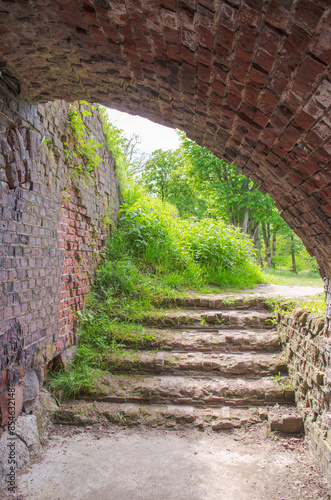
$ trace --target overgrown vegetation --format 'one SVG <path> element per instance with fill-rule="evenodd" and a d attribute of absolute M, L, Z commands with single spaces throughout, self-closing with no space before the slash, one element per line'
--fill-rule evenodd
<path fill-rule="evenodd" d="M 68 123 L 71 127 L 73 132 L 73 144 L 64 143 L 64 151 L 68 161 L 68 165 L 71 171 L 71 179 L 80 178 L 84 184 L 84 178 L 93 179 L 91 175 L 103 160 L 97 153 L 98 148 L 102 146 L 102 144 L 97 142 L 95 137 L 89 135 L 87 128 L 82 117 L 91 116 L 94 108 L 85 101 L 80 101 L 78 105 L 71 105 L 71 110 L 68 116 Z"/>
<path fill-rule="evenodd" d="M 257 183 L 252 178 L 248 178 L 236 167 L 218 158 L 210 151 L 200 146 L 186 137 L 184 133 L 180 132 L 180 147 L 174 151 L 155 151 L 144 165 L 139 165 L 140 178 L 148 191 L 175 205 L 181 217 L 186 218 L 207 218 L 220 219 L 229 224 L 240 228 L 243 233 L 249 235 L 254 243 L 256 256 L 261 267 L 269 269 L 290 269 L 295 273 L 307 268 L 317 273 L 316 259 L 309 256 L 302 242 L 282 219 L 274 201 L 269 194 L 262 194 Z"/>
<path fill-rule="evenodd" d="M 319 288 L 323 287 L 323 282 L 318 273 L 308 270 L 299 271 L 298 273 L 294 273 L 288 269 L 265 269 L 265 274 L 267 282 L 279 285 L 294 286 L 303 286 L 315 288 Z"/>
<path fill-rule="evenodd" d="M 325 316 L 326 310 L 326 305 L 324 293 L 320 293 L 310 297 L 309 299 L 305 298 L 287 299 L 280 296 L 276 297 L 272 297 L 266 298 L 265 302 L 268 307 L 272 310 L 276 312 L 281 312 L 287 314 L 292 314 L 295 308 L 300 308 L 310 313 L 312 313 L 318 316 Z"/>
<path fill-rule="evenodd" d="M 177 167 L 171 163 L 173 159 L 159 151 L 152 158 L 141 176 L 141 166 L 129 161 L 128 152 L 130 145 L 119 130 L 109 122 L 105 109 L 100 108 L 107 146 L 116 158 L 122 200 L 117 227 L 111 229 L 110 238 L 85 309 L 78 314 L 80 339 L 75 360 L 65 373 L 54 374 L 49 381 L 50 387 L 63 397 L 75 396 L 79 392 L 88 393 L 92 387 L 95 394 L 95 382 L 106 368 L 103 361 L 108 353 L 121 347 L 121 342 L 128 340 L 131 347 L 135 340 L 150 339 L 142 325 L 144 317 L 148 314 L 154 314 L 164 297 L 173 298 L 188 291 L 215 292 L 226 289 L 250 288 L 265 279 L 255 257 L 254 240 L 249 230 L 243 230 L 243 223 L 248 229 L 247 212 L 241 210 L 242 193 L 238 193 L 236 204 L 239 210 L 236 225 L 216 210 L 222 193 L 219 185 L 210 200 L 197 194 L 196 188 L 188 183 L 187 173 L 192 167 L 187 167 L 187 155 L 177 153 Z M 86 138 L 86 130 L 82 125 L 82 120 L 77 110 L 73 109 L 70 115 L 70 122 L 75 134 L 75 144 L 70 154 L 83 159 L 85 167 L 75 168 L 79 176 L 83 170 L 89 175 L 96 167 L 98 160 L 96 150 L 100 145 Z M 202 155 L 208 177 L 211 173 L 213 159 L 205 151 L 195 150 L 195 156 Z M 235 178 L 238 173 L 218 159 L 219 165 L 225 175 Z M 158 170 L 159 163 L 153 164 L 154 159 L 163 164 L 162 169 Z M 260 194 L 254 193 L 261 206 Z M 255 192 L 257 186 L 251 185 L 250 190 Z M 233 208 L 230 217 L 235 217 Z M 192 145 L 185 145 L 188 151 Z M 135 182 L 139 173 L 139 182 Z"/>

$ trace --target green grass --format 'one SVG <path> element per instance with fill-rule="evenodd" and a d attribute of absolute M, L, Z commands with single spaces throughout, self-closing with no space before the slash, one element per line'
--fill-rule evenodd
<path fill-rule="evenodd" d="M 266 304 L 270 310 L 281 312 L 287 314 L 291 314 L 294 309 L 298 308 L 303 309 L 308 312 L 315 314 L 317 316 L 324 317 L 326 312 L 326 305 L 324 293 L 318 293 L 318 294 L 308 297 L 299 298 L 295 299 L 291 298 L 285 298 L 280 296 L 276 297 L 269 297 L 264 300 Z"/>
<path fill-rule="evenodd" d="M 306 271 L 302 271 L 297 274 L 291 272 L 287 270 L 276 270 L 265 270 L 264 273 L 266 282 L 272 284 L 292 286 L 303 286 L 316 288 L 323 287 L 324 285 L 323 281 L 317 273 Z"/>

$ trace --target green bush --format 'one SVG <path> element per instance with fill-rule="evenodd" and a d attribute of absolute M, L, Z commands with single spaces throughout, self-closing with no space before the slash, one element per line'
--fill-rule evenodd
<path fill-rule="evenodd" d="M 212 276 L 212 283 L 222 285 L 227 282 L 227 275 L 240 267 L 241 273 L 236 272 L 238 286 L 248 278 L 250 284 L 260 280 L 262 276 L 257 267 L 253 263 L 253 249 L 251 240 L 237 229 L 222 222 L 211 219 L 195 220 L 184 220 L 178 217 L 174 207 L 154 198 L 142 197 L 130 206 L 126 205 L 120 221 L 119 232 L 112 237 L 110 247 L 109 258 L 117 258 L 113 250 L 120 247 L 123 253 L 123 232 L 126 236 L 126 251 L 133 257 L 142 259 L 144 262 L 153 264 L 156 270 L 165 272 L 170 270 L 180 278 L 179 273 L 184 273 L 197 284 L 207 283 Z M 252 269 L 256 271 L 253 278 Z M 231 282 L 237 281 L 232 277 Z"/>
<path fill-rule="evenodd" d="M 97 292 L 101 293 L 102 297 L 127 297 L 145 299 L 153 302 L 153 298 L 185 288 L 194 288 L 199 289 L 209 284 L 224 286 L 248 287 L 263 279 L 260 270 L 253 260 L 252 242 L 237 229 L 222 222 L 208 219 L 198 220 L 184 220 L 179 218 L 176 209 L 169 204 L 163 203 L 158 199 L 142 195 L 139 200 L 131 204 L 126 203 L 122 209 L 117 230 L 111 235 L 105 261 L 99 268 L 95 286 Z"/>

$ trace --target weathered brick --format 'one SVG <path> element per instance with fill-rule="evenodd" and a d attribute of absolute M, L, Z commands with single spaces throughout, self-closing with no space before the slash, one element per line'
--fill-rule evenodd
<path fill-rule="evenodd" d="M 309 35 L 313 35 L 317 25 L 323 13 L 323 9 L 313 4 L 307 0 L 300 0 L 297 6 L 296 14 L 295 19 L 295 24 L 296 24 L 306 30 Z"/>
<path fill-rule="evenodd" d="M 41 133 L 27 134 L 27 141 L 24 129 L 18 131 L 8 128 L 7 152 L 12 147 L 19 161 L 30 155 L 35 155 L 35 177 L 32 191 L 16 191 L 9 189 L 7 198 L 0 201 L 0 215 L 5 218 L 2 228 L 6 230 L 3 242 L 8 248 L 7 253 L 10 257 L 2 261 L 1 278 L 5 280 L 6 292 L 6 303 L 0 305 L 0 331 L 12 331 L 16 340 L 24 338 L 25 358 L 13 358 L 2 375 L 3 384 L 10 383 L 31 368 L 33 360 L 38 358 L 43 363 L 43 357 L 39 351 L 41 347 L 49 344 L 57 331 L 64 335 L 59 329 L 61 300 L 63 300 L 66 312 L 66 317 L 70 319 L 70 330 L 74 328 L 74 320 L 69 302 L 65 304 L 66 299 L 61 296 L 61 276 L 71 272 L 73 294 L 80 297 L 74 309 L 82 307 L 91 283 L 90 271 L 95 267 L 97 260 L 92 251 L 92 236 L 94 230 L 91 224 L 98 221 L 105 209 L 104 196 L 115 202 L 115 215 L 118 202 L 116 189 L 108 196 L 108 186 L 112 183 L 116 186 L 113 163 L 106 158 L 103 175 L 105 187 L 101 187 L 102 197 L 96 199 L 92 185 L 93 196 L 86 196 L 87 206 L 83 206 L 72 191 L 70 201 L 63 204 L 68 208 L 62 210 L 63 216 L 60 220 L 61 208 L 59 201 L 60 184 L 54 191 L 48 184 L 48 178 L 53 174 L 52 169 L 58 168 L 44 157 L 37 157 L 37 149 L 43 134 L 49 137 L 57 132 L 50 124 L 55 123 L 51 116 L 57 111 L 56 126 L 61 129 L 61 120 L 65 122 L 69 109 L 65 103 L 54 103 L 53 105 L 39 106 L 40 116 L 50 118 L 36 127 L 41 129 Z M 71 230 L 73 239 L 69 252 L 70 262 L 65 262 L 62 249 L 67 245 Z M 101 233 L 95 238 L 98 250 L 102 249 L 105 234 Z M 94 115 L 95 134 L 102 132 Z M 64 154 L 61 150 L 62 142 L 57 142 L 58 153 L 64 160 Z M 65 347 L 70 341 L 69 335 L 64 342 Z M 0 344 L 0 355 L 4 345 Z M 30 106 L 32 116 L 34 108 Z M 78 259 L 82 259 L 80 268 Z M 62 133 L 66 132 L 63 125 Z M 85 267 L 88 272 L 82 272 Z"/>

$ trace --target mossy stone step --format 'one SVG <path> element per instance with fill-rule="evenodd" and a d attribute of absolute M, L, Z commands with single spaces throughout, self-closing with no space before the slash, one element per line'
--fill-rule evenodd
<path fill-rule="evenodd" d="M 206 428 L 210 427 L 216 430 L 244 427 L 264 421 L 268 418 L 268 412 L 265 407 L 254 407 L 242 409 L 226 407 L 216 408 L 200 408 L 192 406 L 158 405 L 121 404 L 104 402 L 70 401 L 62 405 L 55 415 L 55 422 L 63 424 L 87 425 L 112 423 L 126 426 L 141 425 L 170 428 L 189 425 L 200 428 Z"/>
<path fill-rule="evenodd" d="M 146 405 L 107 403 L 109 402 L 68 401 L 60 407 L 55 415 L 55 421 L 62 424 L 81 425 L 106 425 L 110 423 L 125 426 L 131 426 L 142 425 L 152 427 L 176 429 L 186 427 L 196 427 L 201 429 L 226 430 L 234 428 L 246 427 L 269 420 L 270 429 L 293 433 L 302 432 L 303 428 L 302 419 L 294 406 L 290 405 L 283 406 L 281 415 L 271 407 L 256 407 L 238 408 L 226 406 L 218 408 L 203 408 L 181 405 Z"/>
<path fill-rule="evenodd" d="M 220 328 L 213 328 L 208 330 L 191 328 L 181 329 L 146 329 L 143 336 L 129 335 L 118 340 L 126 347 L 140 350 L 145 349 L 161 349 L 165 351 L 218 352 L 243 352 L 247 351 L 266 352 L 275 352 L 280 350 L 280 337 L 275 330 L 268 330 L 258 329 L 254 330 L 246 329 L 233 329 L 229 330 Z"/>
<path fill-rule="evenodd" d="M 190 325 L 201 329 L 206 328 L 206 325 L 210 326 L 215 325 L 227 329 L 249 327 L 249 328 L 270 329 L 274 327 L 275 322 L 273 314 L 259 310 L 228 310 L 226 311 L 217 309 L 208 311 L 202 310 L 170 310 L 163 313 L 147 316 L 142 319 L 142 323 L 146 325 L 154 326 L 177 327 L 186 325 Z"/>
<path fill-rule="evenodd" d="M 128 373 L 132 372 L 139 373 L 156 373 L 180 375 L 215 375 L 225 377 L 230 377 L 245 376 L 249 378 L 255 378 L 272 374 L 287 373 L 287 366 L 283 357 L 281 354 L 257 353 L 237 353 L 233 354 L 221 353 L 208 353 L 188 352 L 184 353 L 176 352 L 157 352 L 149 351 L 145 352 L 129 351 L 121 351 L 121 352 L 105 355 L 103 356 L 102 363 L 107 365 L 107 369 L 113 373 Z"/>
<path fill-rule="evenodd" d="M 242 295 L 238 296 L 229 294 L 228 295 L 212 294 L 207 295 L 196 295 L 171 298 L 165 298 L 157 300 L 157 307 L 173 307 L 205 309 L 249 309 L 253 308 L 258 309 L 264 309 L 269 310 L 270 308 L 268 303 L 268 299 L 264 296 L 248 295 Z"/>
<path fill-rule="evenodd" d="M 294 392 L 287 377 L 264 377 L 256 380 L 252 379 L 198 376 L 194 377 L 180 376 L 144 376 L 138 375 L 124 376 L 108 374 L 103 374 L 89 391 L 88 395 L 82 397 L 86 399 L 97 399 L 101 401 L 124 403 L 165 404 L 181 404 L 197 406 L 236 406 L 263 405 L 279 403 L 289 403 L 294 401 Z"/>

